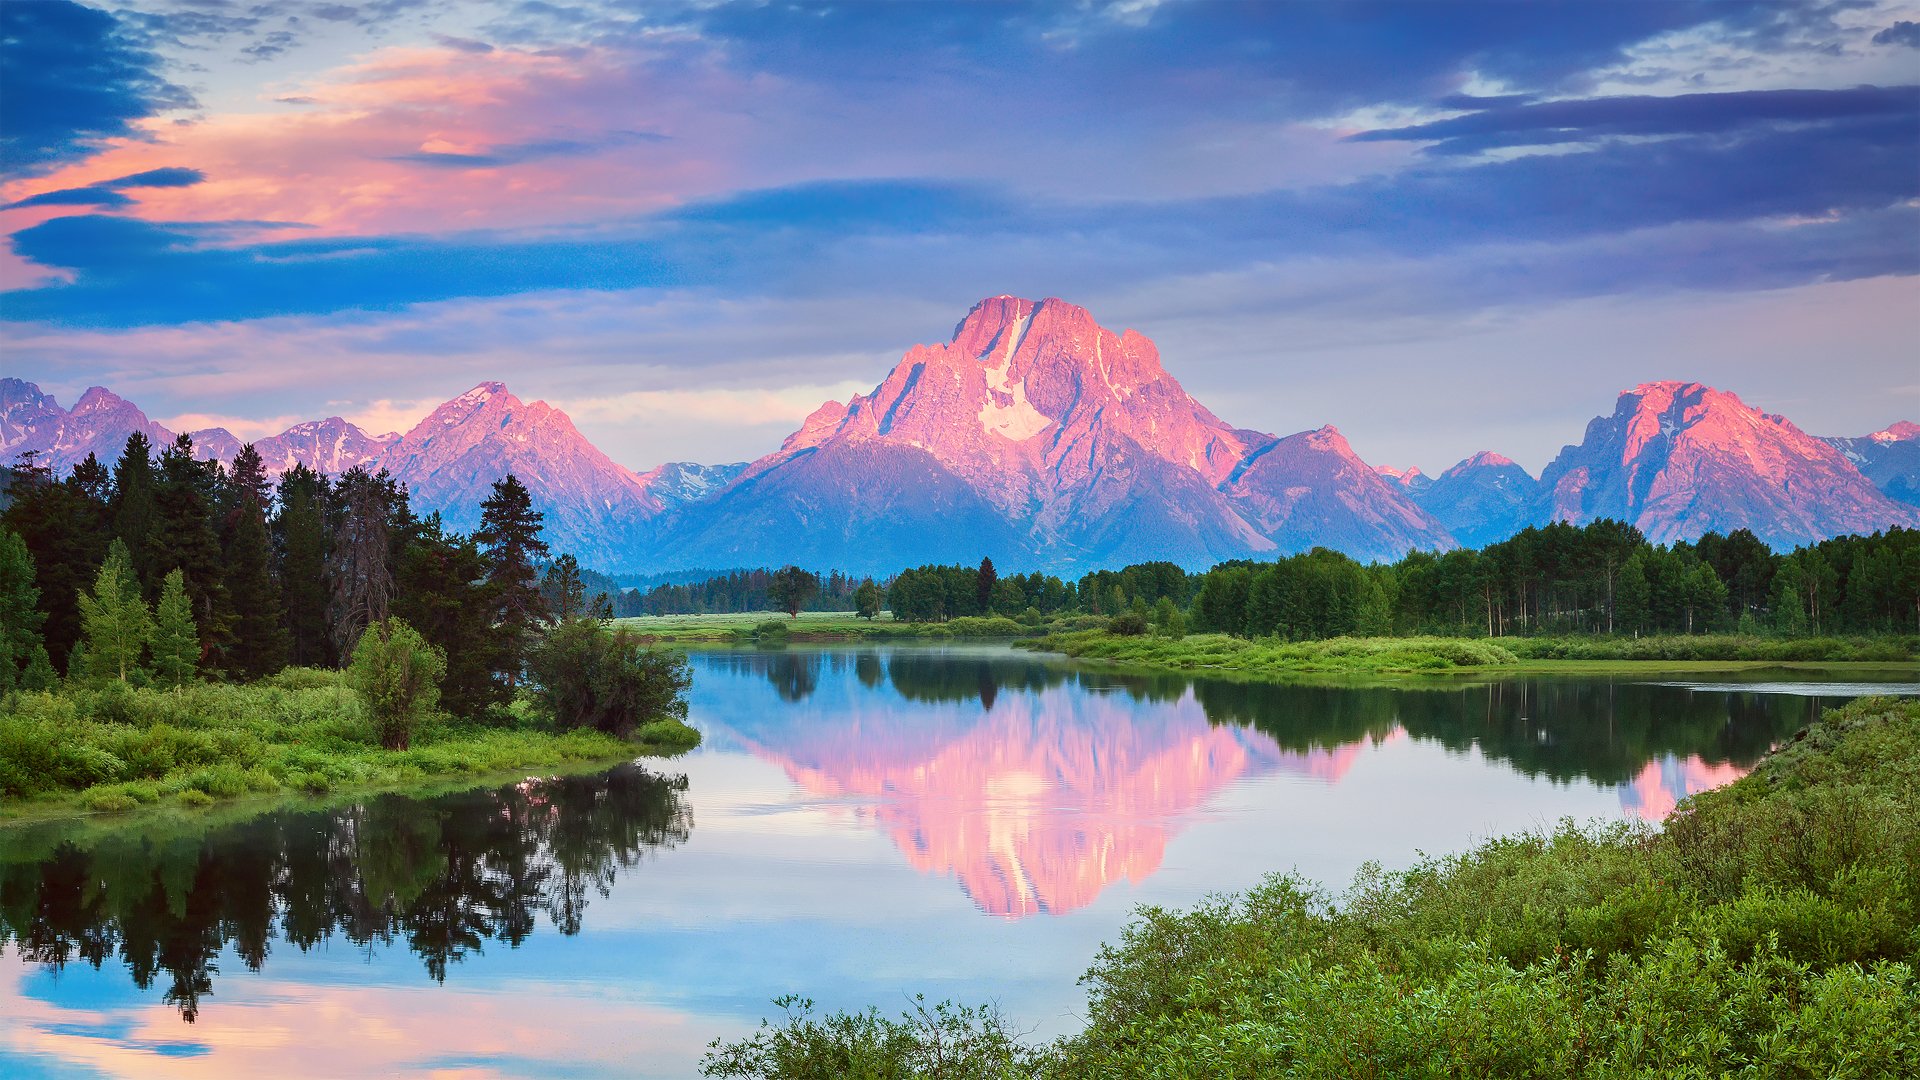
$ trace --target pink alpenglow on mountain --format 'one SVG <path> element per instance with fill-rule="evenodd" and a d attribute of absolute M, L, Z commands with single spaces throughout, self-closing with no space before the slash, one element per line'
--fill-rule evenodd
<path fill-rule="evenodd" d="M 1777 549 L 1851 533 L 1869 533 L 1888 526 L 1920 526 L 1920 510 L 1888 499 L 1830 442 L 1804 434 L 1788 420 L 1747 406 L 1735 395 L 1697 383 L 1671 381 L 1644 384 L 1622 395 L 1613 414 L 1590 422 L 1582 445 L 1566 447 L 1542 475 L 1547 518 L 1581 523 L 1605 516 L 1631 522 L 1655 542 L 1693 540 L 1707 532 L 1746 528 Z"/>
<path fill-rule="evenodd" d="M 35 384 L 12 378 L 0 379 L 0 453 L 10 465 L 21 453 L 38 452 L 38 463 L 64 476 L 91 453 L 108 467 L 120 457 L 131 432 L 144 431 L 156 453 L 174 440 L 173 434 L 147 417 L 138 407 L 102 387 L 89 387 L 71 410 L 63 410 L 52 396 L 43 394 Z"/>
<path fill-rule="evenodd" d="M 1229 558 L 1305 549 L 1318 544 L 1346 547 L 1368 557 L 1394 557 L 1416 547 L 1451 547 L 1443 528 L 1348 450 L 1343 439 L 1297 436 L 1291 441 L 1228 425 L 1190 396 L 1164 368 L 1153 342 L 1131 330 L 1115 334 L 1072 303 L 998 296 L 977 303 L 945 344 L 914 346 L 872 393 L 823 405 L 774 453 L 751 464 L 731 486 L 674 521 L 660 547 L 663 559 L 690 566 L 747 565 L 788 560 L 879 570 L 931 561 L 975 561 L 983 551 L 1011 564 L 1069 571 L 1157 558 L 1198 566 Z"/>
<path fill-rule="evenodd" d="M 449 529 L 468 532 L 479 524 L 480 506 L 500 478 L 511 472 L 529 489 L 535 508 L 545 513 L 546 539 L 555 552 L 570 552 L 594 567 L 629 565 L 638 540 L 633 530 L 659 514 L 663 506 L 634 472 L 612 461 L 580 434 L 566 414 L 542 401 L 524 403 L 499 383 L 488 381 L 447 402 L 385 448 L 372 463 L 408 485 L 417 511 L 440 510 Z"/>

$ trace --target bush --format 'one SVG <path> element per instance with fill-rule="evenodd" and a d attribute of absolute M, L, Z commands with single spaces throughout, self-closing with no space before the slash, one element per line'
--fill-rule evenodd
<path fill-rule="evenodd" d="M 380 742 L 385 749 L 407 750 L 417 727 L 434 713 L 439 697 L 439 684 L 446 674 L 446 655 L 401 619 L 391 618 L 369 625 L 354 648 L 348 679 L 364 698 Z"/>
<path fill-rule="evenodd" d="M 1148 627 L 1146 617 L 1140 614 L 1129 612 L 1113 616 L 1108 621 L 1106 629 L 1109 633 L 1120 636 L 1138 636 L 1144 634 Z"/>
<path fill-rule="evenodd" d="M 676 651 L 657 651 L 647 647 L 639 636 L 623 627 L 610 629 L 594 620 L 567 620 L 549 629 L 528 658 L 538 698 L 561 728 L 587 727 L 625 738 L 644 721 L 660 719 L 683 720 L 686 713 L 685 694 L 692 680 L 686 656 Z"/>

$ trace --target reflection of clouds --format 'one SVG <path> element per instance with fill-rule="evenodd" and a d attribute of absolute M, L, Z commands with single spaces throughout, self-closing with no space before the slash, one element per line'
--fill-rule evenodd
<path fill-rule="evenodd" d="M 444 1077 L 484 1077 L 549 1072 L 670 1075 L 687 1070 L 716 1033 L 717 1019 L 611 997 L 556 994 L 553 986 L 520 984 L 509 994 L 301 983 L 261 978 L 222 985 L 233 995 L 191 1027 L 180 1023 L 177 1011 L 159 1001 L 74 1008 L 24 994 L 25 966 L 11 956 L 0 959 L 0 1046 L 6 1055 L 50 1061 L 108 1076 L 213 1080 L 224 1077 L 336 1077 L 425 1072 Z M 636 1029 L 648 1033 L 643 1043 L 632 1039 Z"/>
<path fill-rule="evenodd" d="M 1708 764 L 1695 754 L 1682 759 L 1671 753 L 1647 763 L 1633 780 L 1619 785 L 1621 807 L 1629 813 L 1653 822 L 1660 822 L 1686 797 L 1723 786 L 1744 776 L 1749 770 L 1731 763 Z"/>
<path fill-rule="evenodd" d="M 755 754 L 781 765 L 795 782 L 814 795 L 853 800 L 855 815 L 879 825 L 919 871 L 953 875 L 982 911 L 1009 917 L 1068 912 L 1088 905 L 1106 885 L 1122 880 L 1138 883 L 1159 869 L 1168 843 L 1190 814 L 1235 780 L 1278 771 L 1335 783 L 1353 766 L 1366 743 L 1297 752 L 1279 750 L 1268 736 L 1247 727 L 1211 724 L 1191 692 L 1169 703 L 1138 702 L 1069 685 L 1028 693 L 1004 691 L 983 714 L 976 703 L 927 705 L 913 724 L 897 723 L 898 702 L 856 706 L 741 737 Z"/>

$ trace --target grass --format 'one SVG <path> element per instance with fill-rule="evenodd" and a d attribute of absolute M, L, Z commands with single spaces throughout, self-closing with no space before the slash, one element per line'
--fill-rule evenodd
<path fill-rule="evenodd" d="M 942 623 L 898 622 L 887 611 L 870 621 L 850 612 L 803 612 L 795 619 L 782 612 L 748 612 L 695 615 L 671 615 L 630 617 L 615 621 L 657 642 L 695 642 L 776 643 L 782 640 L 819 641 L 885 640 L 974 638 L 979 639 L 1012 639 L 1046 632 L 1047 626 L 1032 626 L 1004 617 L 961 617 Z M 784 634 L 771 630 L 770 624 L 786 627 Z"/>
<path fill-rule="evenodd" d="M 1116 635 L 1098 629 L 1055 633 L 1018 643 L 1020 647 L 1054 652 L 1107 665 L 1144 670 L 1223 673 L 1259 677 L 1280 677 L 1303 674 L 1376 674 L 1383 675 L 1508 674 L 1637 675 L 1772 671 L 1864 676 L 1920 677 L 1911 639 L 1819 639 L 1781 640 L 1730 636 L 1647 638 L 1341 638 L 1323 641 L 1293 642 L 1203 634 L 1180 638 Z"/>
<path fill-rule="evenodd" d="M 116 686 L 15 694 L 0 715 L 0 819 L 80 810 L 112 813 L 159 805 L 202 807 L 219 801 L 289 793 L 319 795 L 537 770 L 569 770 L 609 764 L 645 753 L 672 753 L 698 743 L 698 733 L 674 719 L 644 725 L 633 742 L 592 730 L 559 731 L 520 701 L 487 724 L 441 716 L 416 734 L 410 750 L 382 750 L 359 695 L 346 684 L 344 672 L 292 669 L 252 685 L 201 683 L 174 690 Z"/>
<path fill-rule="evenodd" d="M 819 1018 L 788 1000 L 786 1023 L 712 1049 L 704 1068 L 710 1076 L 785 1078 L 835 1075 L 850 1064 L 873 1076 L 1204 1077 L 1879 1077 L 1920 1075 L 1920 700 L 1876 698 L 1831 711 L 1730 786 L 1687 799 L 1658 829 L 1622 823 L 1558 828 L 1499 839 L 1393 873 L 1371 865 L 1340 895 L 1290 875 L 1183 911 L 1142 907 L 1119 941 L 1102 947 L 1085 976 L 1087 1028 L 1054 1044 L 1025 1045 L 995 1013 L 950 1009 L 889 1020 L 872 1011 Z"/>

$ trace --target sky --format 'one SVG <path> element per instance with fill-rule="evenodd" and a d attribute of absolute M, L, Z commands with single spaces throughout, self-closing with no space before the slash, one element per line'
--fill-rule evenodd
<path fill-rule="evenodd" d="M 558 406 L 622 465 L 745 460 L 770 451 L 820 402 L 870 390 L 913 343 L 943 341 L 974 301 L 996 294 L 1061 297 L 1156 340 L 1169 371 L 1228 422 L 1282 434 L 1335 423 L 1369 462 L 1434 471 L 1488 448 L 1537 471 L 1626 388 L 1656 378 L 1705 380 L 1819 434 L 1863 435 L 1920 410 L 1920 1 L 1480 3 L 631 3 L 618 0 L 165 0 L 96 8 L 59 0 L 6 0 L 0 27 L 0 373 L 35 381 L 69 405 L 87 385 L 107 385 L 176 430 L 220 424 L 249 439 L 333 413 L 384 433 L 486 379 Z"/>

